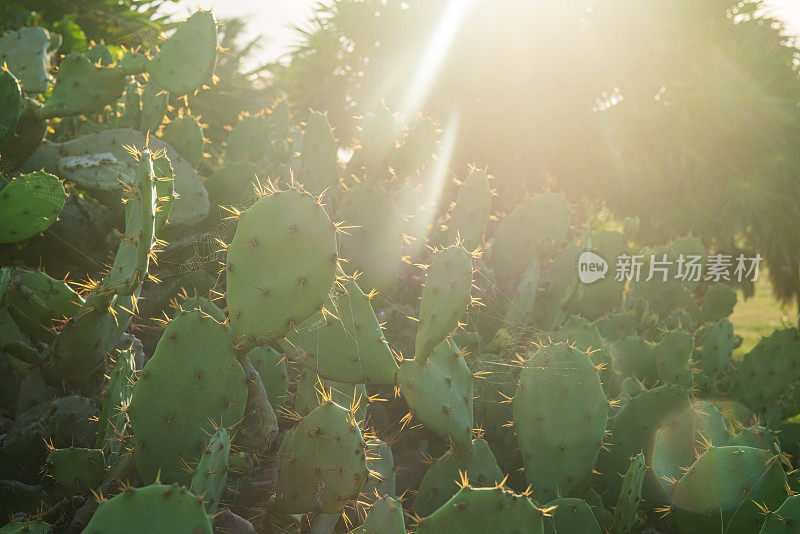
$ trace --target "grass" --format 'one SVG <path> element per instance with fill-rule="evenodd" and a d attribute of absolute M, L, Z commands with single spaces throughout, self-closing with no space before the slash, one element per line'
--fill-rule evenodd
<path fill-rule="evenodd" d="M 755 295 L 747 301 L 739 291 L 738 300 L 730 319 L 734 327 L 734 332 L 743 338 L 742 344 L 734 353 L 734 358 L 739 359 L 757 344 L 763 336 L 767 336 L 777 329 L 789 326 L 796 326 L 798 318 L 795 305 L 784 306 L 775 299 L 766 273 L 762 271 L 755 285 Z"/>

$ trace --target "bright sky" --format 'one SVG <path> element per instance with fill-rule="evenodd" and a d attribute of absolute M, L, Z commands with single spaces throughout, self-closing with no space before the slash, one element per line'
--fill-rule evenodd
<path fill-rule="evenodd" d="M 199 6 L 204 9 L 212 8 L 218 18 L 239 16 L 248 21 L 249 35 L 263 34 L 261 58 L 265 61 L 273 60 L 290 50 L 296 41 L 295 26 L 304 26 L 311 16 L 313 7 L 318 0 L 181 0 L 176 6 L 168 6 L 169 10 L 181 14 L 189 14 Z M 784 21 L 788 33 L 800 37 L 800 0 L 764 0 L 765 9 L 770 14 Z"/>

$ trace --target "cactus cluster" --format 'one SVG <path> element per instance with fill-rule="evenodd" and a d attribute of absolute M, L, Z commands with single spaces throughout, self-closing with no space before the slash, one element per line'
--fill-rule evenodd
<path fill-rule="evenodd" d="M 0 512 L 1 532 L 290 532 L 382 534 L 472 532 L 790 532 L 800 521 L 794 458 L 800 451 L 799 328 L 778 329 L 740 359 L 731 355 L 740 342 L 729 319 L 736 302 L 736 290 L 719 282 L 679 280 L 671 270 L 667 281 L 579 280 L 578 257 L 587 251 L 609 260 L 627 254 L 673 258 L 717 252 L 692 236 L 655 246 L 635 241 L 631 225 L 578 213 L 560 193 L 533 194 L 520 201 L 495 198 L 488 169 L 465 167 L 433 186 L 428 174 L 438 146 L 438 127 L 424 116 L 409 121 L 382 106 L 363 117 L 354 139 L 340 139 L 325 112 L 296 109 L 284 98 L 263 109 L 240 109 L 223 122 L 194 99 L 215 85 L 216 22 L 202 10 L 180 24 L 158 50 L 122 50 L 100 45 L 59 58 L 49 54 L 50 35 L 42 28 L 23 28 L 0 39 L 0 234 L 0 372 Z"/>

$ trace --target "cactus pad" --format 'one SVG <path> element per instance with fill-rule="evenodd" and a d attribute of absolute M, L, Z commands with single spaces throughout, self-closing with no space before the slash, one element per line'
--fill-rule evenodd
<path fill-rule="evenodd" d="M 63 207 L 66 199 L 66 192 L 63 185 L 59 179 L 52 175 L 44 172 L 34 172 L 19 177 L 8 184 L 0 192 L 0 243 L 12 243 L 29 238 L 47 229 L 55 222 Z"/>
<path fill-rule="evenodd" d="M 311 195 L 295 190 L 287 190 L 263 197 L 241 215 L 233 241 L 228 248 L 227 265 L 227 300 L 233 337 L 246 349 L 279 338 L 321 308 L 334 280 L 337 262 L 335 230 L 324 210 Z"/>
<path fill-rule="evenodd" d="M 195 311 L 181 314 L 169 323 L 151 358 L 140 374 L 133 391 L 129 412 L 132 427 L 136 436 L 135 458 L 138 470 L 145 481 L 153 481 L 160 470 L 163 481 L 186 481 L 189 475 L 181 469 L 181 459 L 188 462 L 199 458 L 205 448 L 207 432 L 213 424 L 227 426 L 238 422 L 244 416 L 247 391 L 244 371 L 235 357 L 230 336 L 226 328 L 200 312 Z"/>

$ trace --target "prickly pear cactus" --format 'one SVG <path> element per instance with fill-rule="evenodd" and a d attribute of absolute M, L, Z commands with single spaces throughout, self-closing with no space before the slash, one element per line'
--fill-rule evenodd
<path fill-rule="evenodd" d="M 87 491 L 98 487 L 102 481 L 105 468 L 105 462 L 103 452 L 97 449 L 73 448 L 55 449 L 50 452 L 47 459 L 47 468 L 50 475 L 60 484 L 65 487 L 81 491 Z"/>
<path fill-rule="evenodd" d="M 768 337 L 762 338 L 759 342 L 744 358 L 736 370 L 730 392 L 731 397 L 739 400 L 749 408 L 770 421 L 781 420 L 791 416 L 794 407 L 787 393 L 787 389 L 800 378 L 800 366 L 797 361 L 797 355 L 800 351 L 800 333 L 797 328 L 784 328 L 776 331 Z"/>
<path fill-rule="evenodd" d="M 244 117 L 235 125 L 228 138 L 225 158 L 227 162 L 232 163 L 243 161 L 258 162 L 265 156 L 269 147 L 268 142 L 270 127 L 268 120 L 264 115 L 253 115 Z"/>
<path fill-rule="evenodd" d="M 682 532 L 693 533 L 710 532 L 718 530 L 739 534 L 757 532 L 763 519 L 762 506 L 769 510 L 777 509 L 787 498 L 786 477 L 777 458 L 767 451 L 739 446 L 728 446 L 708 449 L 691 467 L 675 486 L 673 508 L 676 523 Z"/>
<path fill-rule="evenodd" d="M 502 221 L 490 246 L 489 259 L 498 281 L 507 288 L 512 282 L 526 267 L 530 261 L 555 249 L 566 237 L 570 228 L 571 214 L 569 205 L 563 195 L 548 193 L 527 199 Z"/>
<path fill-rule="evenodd" d="M 34 172 L 19 177 L 12 181 L 0 191 L 0 243 L 12 243 L 32 237 L 48 228 L 55 222 L 63 207 L 67 196 L 63 183 L 53 175 L 43 172 Z"/>
<path fill-rule="evenodd" d="M 624 475 L 630 467 L 630 458 L 640 453 L 644 453 L 646 464 L 651 467 L 646 474 L 643 492 L 646 505 L 651 508 L 668 503 L 671 499 L 672 485 L 692 463 L 695 457 L 695 417 L 689 397 L 684 389 L 676 385 L 665 385 L 639 393 L 624 404 L 614 419 L 609 438 L 610 447 L 600 455 L 598 471 L 602 473 L 607 495 L 616 495 L 620 493 Z"/>
<path fill-rule="evenodd" d="M 120 243 L 108 276 L 104 284 L 107 289 L 112 290 L 121 296 L 128 296 L 136 291 L 147 276 L 150 258 L 155 238 L 156 204 L 157 200 L 156 179 L 151 153 L 146 148 L 141 154 L 137 154 L 139 164 L 133 186 L 125 191 L 125 231 L 120 236 Z"/>
<path fill-rule="evenodd" d="M 0 528 L 0 533 L 5 534 L 51 534 L 53 531 L 51 525 L 42 521 L 36 520 L 28 520 L 24 521 L 16 521 L 6 524 L 4 527 Z"/>
<path fill-rule="evenodd" d="M 375 500 L 363 524 L 347 534 L 406 534 L 403 511 L 401 503 L 391 497 L 385 495 Z"/>
<path fill-rule="evenodd" d="M 762 534 L 787 534 L 796 531 L 796 527 L 800 519 L 800 495 L 792 495 L 785 500 L 776 510 L 772 511 L 765 517 L 764 522 L 759 533 Z"/>
<path fill-rule="evenodd" d="M 308 190 L 317 193 L 336 186 L 338 182 L 338 173 L 337 146 L 332 129 L 325 114 L 317 112 L 312 112 L 306 122 L 305 130 L 303 134 L 301 161 L 301 181 Z"/>
<path fill-rule="evenodd" d="M 435 512 L 417 523 L 416 534 L 452 534 L 466 532 L 491 532 L 499 534 L 514 534 L 524 527 L 524 532 L 532 534 L 543 534 L 543 511 L 537 508 L 526 495 L 518 495 L 509 490 L 498 487 L 490 488 L 472 488 L 465 485 L 460 491 Z"/>
<path fill-rule="evenodd" d="M 15 322 L 24 333 L 39 341 L 48 343 L 53 341 L 56 321 L 70 317 L 77 312 L 84 303 L 83 299 L 63 281 L 54 279 L 40 271 L 13 268 L 8 270 L 8 285 L 2 301 L 7 307 Z"/>
<path fill-rule="evenodd" d="M 410 413 L 418 418 L 427 428 L 452 441 L 459 450 L 466 450 L 472 446 L 473 410 L 473 378 L 471 372 L 458 348 L 452 340 L 448 338 L 437 346 L 426 362 L 415 360 L 403 360 L 397 373 L 396 382 L 410 409 Z"/>
<path fill-rule="evenodd" d="M 643 453 L 639 453 L 632 460 L 629 468 L 624 477 L 618 500 L 614 509 L 613 521 L 614 523 L 614 532 L 621 534 L 629 534 L 633 527 L 636 516 L 641 500 L 641 494 L 645 476 L 646 467 Z"/>
<path fill-rule="evenodd" d="M 163 481 L 187 481 L 189 475 L 181 469 L 181 460 L 188 462 L 199 458 L 205 449 L 207 433 L 213 426 L 228 426 L 241 420 L 245 412 L 247 393 L 244 371 L 234 355 L 232 340 L 226 328 L 200 312 L 195 311 L 181 314 L 168 324 L 151 358 L 141 372 L 134 388 L 128 412 L 136 440 L 134 453 L 138 470 L 145 481 L 154 481 L 159 472 Z"/>
<path fill-rule="evenodd" d="M 700 321 L 706 323 L 718 321 L 731 315 L 737 300 L 737 295 L 735 290 L 729 286 L 721 283 L 716 283 L 709 286 L 701 302 Z"/>
<path fill-rule="evenodd" d="M 49 66 L 49 58 L 47 52 L 50 41 L 50 36 L 45 28 L 35 27 L 25 27 L 0 37 L 0 64 L 5 64 L 20 82 L 25 93 L 41 93 L 47 90 L 49 76 L 48 72 Z"/>
<path fill-rule="evenodd" d="M 164 127 L 163 136 L 164 141 L 170 145 L 185 159 L 194 167 L 197 167 L 203 156 L 205 142 L 202 127 L 197 117 L 187 114 L 181 113 L 179 116 L 172 120 Z"/>
<path fill-rule="evenodd" d="M 23 101 L 21 89 L 18 80 L 12 73 L 0 67 L 0 146 L 4 144 L 12 136 L 16 129 L 23 110 Z"/>
<path fill-rule="evenodd" d="M 329 398 L 338 405 L 350 408 L 354 415 L 357 422 L 363 421 L 366 416 L 366 410 L 368 402 L 368 398 L 364 384 L 352 384 L 326 380 L 313 371 L 305 368 L 299 374 L 295 385 L 294 406 L 295 412 L 302 416 L 307 415 L 318 406 L 326 402 Z"/>
<path fill-rule="evenodd" d="M 97 438 L 95 442 L 95 447 L 104 451 L 110 459 L 116 458 L 122 448 L 128 426 L 128 420 L 127 409 L 130 404 L 135 378 L 136 365 L 133 350 L 128 349 L 118 353 L 115 358 L 107 386 L 98 422 Z"/>
<path fill-rule="evenodd" d="M 316 198 L 297 190 L 285 190 L 261 198 L 240 217 L 234 238 L 227 250 L 227 291 L 226 296 L 234 339 L 245 350 L 280 338 L 321 308 L 335 278 L 337 260 L 335 230 L 330 220 Z"/>
<path fill-rule="evenodd" d="M 687 388 L 692 385 L 692 374 L 689 364 L 693 349 L 693 341 L 690 335 L 681 329 L 677 329 L 665 334 L 658 343 L 655 348 L 654 356 L 659 377 L 664 384 L 677 384 Z"/>
<path fill-rule="evenodd" d="M 126 487 L 121 493 L 109 500 L 102 502 L 83 532 L 112 532 L 122 534 L 135 534 L 143 532 L 190 532 L 200 534 L 212 534 L 211 522 L 204 509 L 200 498 L 181 487 L 169 485 L 153 484 L 140 488 Z"/>
<path fill-rule="evenodd" d="M 287 395 L 289 388 L 289 380 L 285 356 L 274 349 L 270 347 L 256 347 L 246 354 L 254 368 L 257 371 L 262 382 L 270 403 L 276 410 L 285 405 L 287 400 Z"/>
<path fill-rule="evenodd" d="M 767 450 L 772 450 L 776 441 L 776 437 L 771 430 L 759 425 L 752 425 L 741 430 L 737 433 L 730 436 L 727 445 L 734 446 L 744 446 Z"/>
<path fill-rule="evenodd" d="M 608 404 L 596 369 L 587 353 L 563 343 L 542 347 L 523 364 L 518 387 L 513 403 L 514 427 L 529 483 L 534 484 L 534 492 L 540 501 L 549 501 L 560 493 L 569 494 L 586 482 L 590 476 L 605 435 Z"/>
<path fill-rule="evenodd" d="M 367 479 L 366 444 L 351 412 L 330 401 L 321 405 L 304 417 L 282 445 L 275 491 L 274 509 L 282 513 L 304 513 L 313 511 L 335 514 L 341 512 L 347 501 L 356 497 Z"/>
<path fill-rule="evenodd" d="M 384 293 L 389 293 L 396 283 L 403 253 L 403 231 L 401 215 L 387 191 L 382 186 L 361 183 L 342 193 L 340 197 L 340 216 L 345 226 L 349 227 L 340 239 L 340 255 L 348 261 L 342 267 L 350 274 L 361 273 L 358 279 L 359 285 L 369 292 L 373 287 Z"/>
<path fill-rule="evenodd" d="M 613 355 L 614 369 L 624 377 L 632 376 L 648 384 L 655 384 L 659 377 L 655 354 L 655 345 L 647 340 L 639 336 L 630 336 L 612 343 L 611 350 Z"/>
<path fill-rule="evenodd" d="M 431 352 L 457 327 L 469 304 L 473 277 L 472 255 L 460 245 L 456 244 L 436 252 L 428 269 L 420 306 L 419 327 L 415 341 L 415 359 L 424 364 Z"/>
<path fill-rule="evenodd" d="M 459 189 L 455 207 L 452 212 L 448 223 L 449 241 L 454 242 L 460 237 L 464 246 L 469 250 L 473 250 L 482 243 L 484 233 L 489 219 L 491 204 L 491 193 L 488 176 L 484 171 L 473 169 L 461 185 Z"/>
<path fill-rule="evenodd" d="M 181 96 L 199 89 L 205 84 L 211 85 L 217 56 L 217 26 L 212 13 L 205 11 L 198 11 L 177 26 L 175 33 L 161 45 L 160 49 L 153 59 L 148 62 L 146 68 L 154 83 L 177 96 Z"/>
<path fill-rule="evenodd" d="M 231 450 L 231 437 L 229 431 L 224 428 L 220 428 L 210 437 L 197 465 L 194 470 L 191 480 L 190 491 L 202 498 L 207 512 L 211 514 L 215 513 L 226 487 L 229 457 Z"/>
<path fill-rule="evenodd" d="M 121 96 L 127 83 L 125 74 L 121 69 L 99 66 L 95 64 L 81 52 L 71 52 L 60 62 L 58 71 L 56 75 L 56 83 L 50 96 L 46 101 L 40 112 L 40 117 L 46 119 L 81 114 L 85 114 L 99 110 L 111 103 Z"/>
<path fill-rule="evenodd" d="M 481 439 L 474 439 L 471 447 L 464 451 L 452 449 L 436 460 L 429 468 L 419 486 L 413 507 L 414 512 L 421 517 L 427 516 L 434 512 L 458 492 L 461 473 L 465 473 L 471 485 L 478 487 L 486 487 L 495 485 L 503 481 L 503 474 L 497 464 L 497 460 L 485 440 Z"/>
<path fill-rule="evenodd" d="M 549 513 L 550 515 L 544 519 L 544 532 L 547 534 L 556 534 L 570 532 L 576 532 L 598 534 L 602 532 L 597 520 L 594 515 L 590 506 L 584 500 L 577 498 L 562 497 L 550 501 L 545 507 L 545 509 L 554 508 Z"/>
<path fill-rule="evenodd" d="M 324 310 L 316 313 L 288 333 L 282 345 L 289 356 L 305 367 L 313 370 L 326 379 L 357 384 L 384 385 L 393 385 L 397 364 L 383 334 L 368 297 L 363 293 L 353 278 L 347 277 L 335 285 L 326 303 Z"/>

